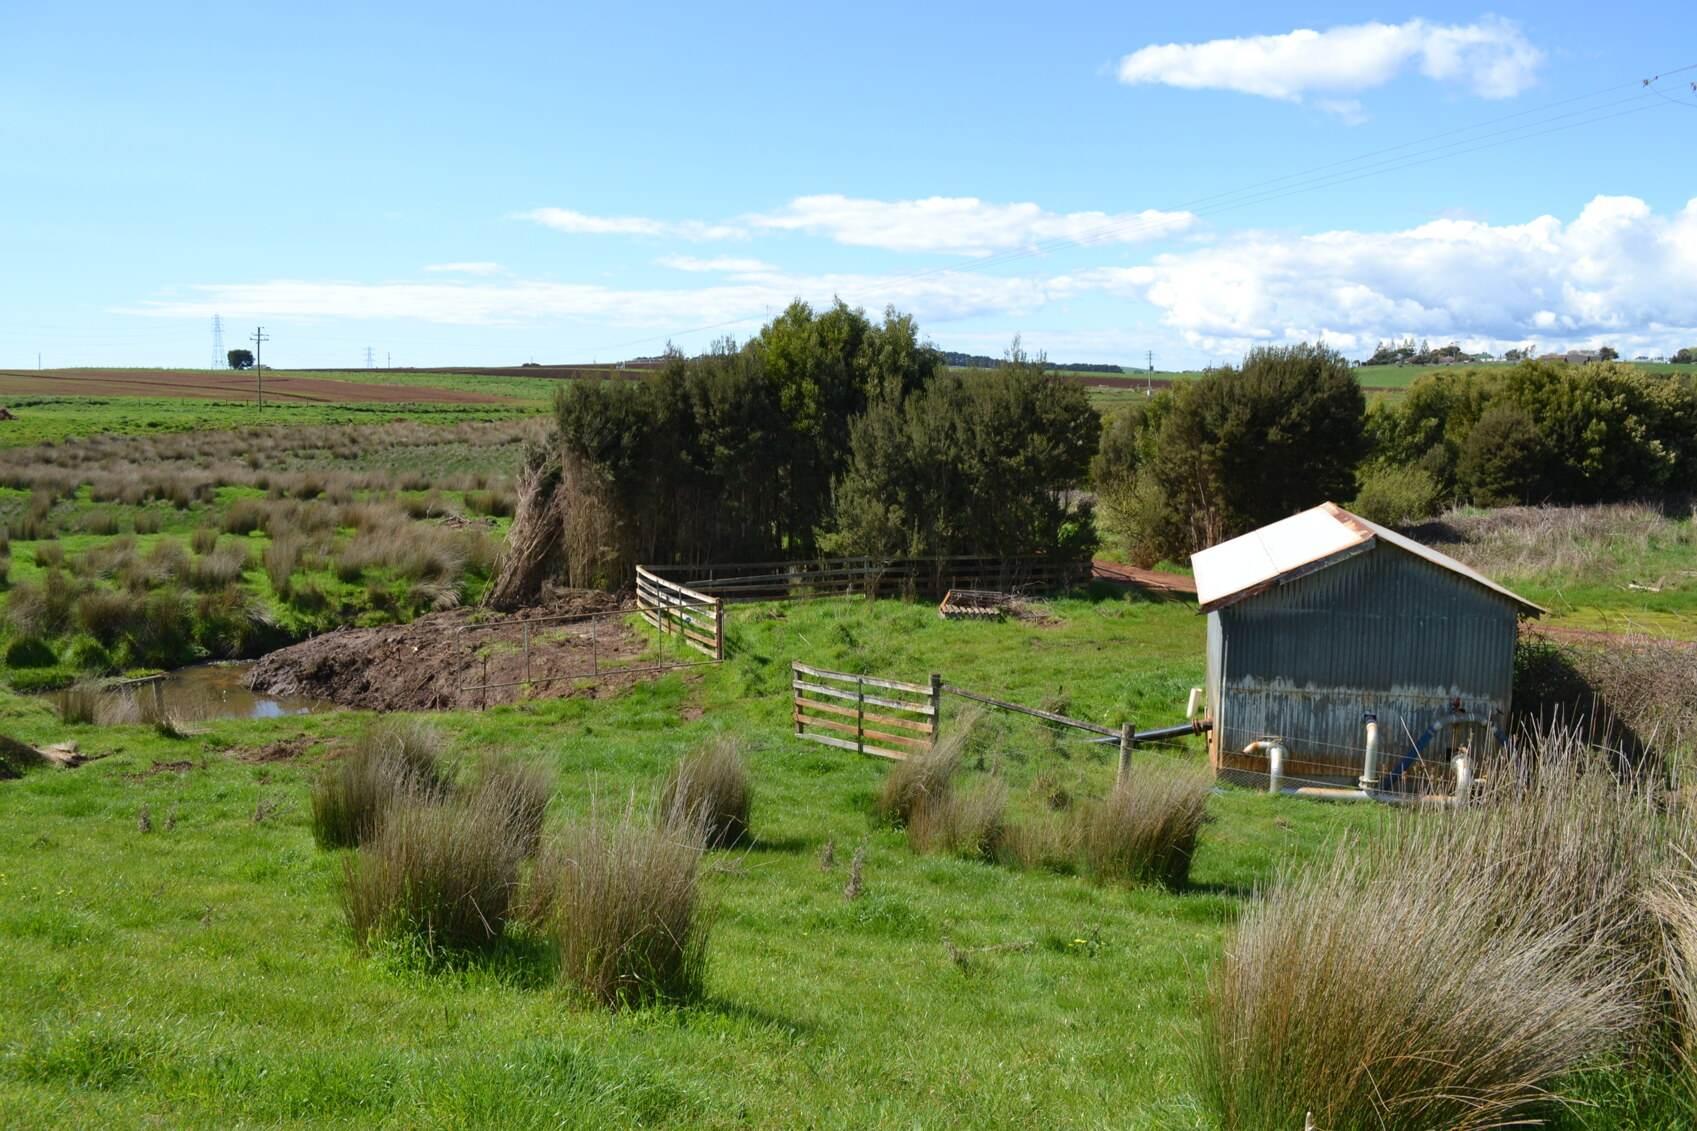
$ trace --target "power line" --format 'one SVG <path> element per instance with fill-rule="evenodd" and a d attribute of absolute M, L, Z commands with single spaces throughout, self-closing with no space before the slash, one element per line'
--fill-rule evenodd
<path fill-rule="evenodd" d="M 258 406 L 263 408 L 263 382 L 262 345 L 271 338 L 264 331 L 263 326 L 258 326 L 252 337 L 255 347 L 255 369 L 257 382 Z"/>
<path fill-rule="evenodd" d="M 1658 103 L 1645 101 L 1648 93 L 1662 94 L 1653 84 L 1669 76 L 1697 69 L 1694 63 L 1663 72 L 1651 78 L 1618 82 L 1594 91 L 1433 134 L 1417 140 L 1386 147 L 1184 202 L 1159 211 L 1170 213 L 1187 211 L 1198 217 L 1340 185 L 1478 151 L 1495 138 L 1507 144 L 1613 119 L 1656 107 Z M 1037 242 L 1020 249 L 962 264 L 928 268 L 887 277 L 885 283 L 910 281 L 946 273 L 977 273 L 1000 265 L 1072 247 L 1086 247 L 1114 238 L 1128 239 L 1172 226 L 1168 219 L 1139 219 L 1100 226 L 1071 237 Z M 598 349 L 598 353 L 741 325 L 760 318 L 752 314 L 733 319 L 629 340 Z M 1555 114 L 1547 112 L 1632 87 L 1641 88 L 1632 96 Z M 1430 143 L 1505 122 L 1537 115 L 1541 117 L 1515 126 L 1434 146 Z M 1369 159 L 1404 150 L 1414 150 L 1401 156 L 1364 165 Z M 1639 102 L 1633 109 L 1606 114 L 1597 112 Z M 1547 129 L 1535 128 L 1577 118 Z"/>

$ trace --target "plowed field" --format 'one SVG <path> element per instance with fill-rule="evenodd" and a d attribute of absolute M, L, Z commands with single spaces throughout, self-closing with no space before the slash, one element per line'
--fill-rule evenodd
<path fill-rule="evenodd" d="M 162 398 L 185 397 L 224 400 L 255 400 L 257 393 L 256 375 L 250 372 L 191 370 L 59 369 L 47 371 L 0 370 L 0 397 L 35 396 L 125 396 Z M 368 383 L 268 372 L 264 376 L 264 399 L 280 403 L 343 403 L 347 402 L 489 404 L 511 403 L 507 397 L 427 386 Z"/>

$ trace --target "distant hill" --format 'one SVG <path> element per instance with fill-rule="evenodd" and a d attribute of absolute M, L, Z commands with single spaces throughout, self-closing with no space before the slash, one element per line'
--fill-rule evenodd
<path fill-rule="evenodd" d="M 952 351 L 941 351 L 945 363 L 950 366 L 969 368 L 996 368 L 1004 364 L 1003 359 L 980 355 L 973 355 Z M 1118 365 L 1099 363 L 1066 363 L 1048 362 L 1048 367 L 1052 370 L 1119 374 L 1126 372 L 1125 368 Z"/>

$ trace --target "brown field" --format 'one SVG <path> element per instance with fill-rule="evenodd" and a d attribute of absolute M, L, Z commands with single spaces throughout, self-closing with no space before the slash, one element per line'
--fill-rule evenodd
<path fill-rule="evenodd" d="M 48 371 L 0 370 L 0 396 L 122 396 L 175 398 L 184 397 L 223 400 L 248 400 L 256 397 L 256 377 L 251 373 L 198 370 L 63 369 Z M 465 391 L 407 385 L 363 383 L 295 375 L 267 370 L 264 379 L 265 399 L 295 403 L 333 403 L 344 402 L 490 404 L 512 403 L 511 398 Z"/>

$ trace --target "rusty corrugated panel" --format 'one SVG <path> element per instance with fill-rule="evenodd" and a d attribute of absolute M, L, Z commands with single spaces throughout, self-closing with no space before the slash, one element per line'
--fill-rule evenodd
<path fill-rule="evenodd" d="M 1234 753 L 1261 737 L 1285 738 L 1293 777 L 1350 779 L 1359 773 L 1364 745 L 1363 712 L 1374 711 L 1379 717 L 1385 757 L 1394 760 L 1455 702 L 1483 716 L 1508 714 L 1518 607 L 1514 601 L 1419 556 L 1380 542 L 1372 550 L 1210 614 L 1209 677 L 1220 689 L 1215 703 L 1217 764 L 1225 768 L 1241 761 Z"/>

